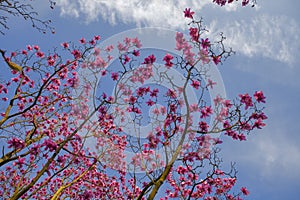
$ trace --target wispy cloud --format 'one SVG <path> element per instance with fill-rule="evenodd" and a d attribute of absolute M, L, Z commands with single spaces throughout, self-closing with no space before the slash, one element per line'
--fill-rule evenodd
<path fill-rule="evenodd" d="M 297 57 L 295 52 L 299 52 L 300 46 L 299 42 L 300 29 L 296 20 L 283 16 L 262 14 L 251 12 L 251 16 L 240 12 L 238 18 L 234 18 L 226 15 L 226 11 L 231 11 L 241 9 L 241 6 L 236 6 L 239 2 L 226 7 L 221 8 L 213 4 L 211 0 L 192 0 L 188 1 L 174 0 L 88 0 L 58 0 L 57 3 L 61 10 L 61 14 L 76 17 L 82 17 L 87 23 L 98 20 L 100 18 L 110 22 L 111 24 L 124 23 L 134 23 L 138 26 L 160 26 L 177 29 L 182 29 L 186 27 L 186 22 L 183 16 L 183 11 L 186 7 L 190 7 L 198 13 L 204 13 L 206 9 L 211 9 L 214 14 L 210 13 L 216 20 L 211 23 L 211 28 L 216 32 L 225 32 L 230 46 L 247 56 L 251 57 L 257 55 L 265 57 L 285 63 L 291 66 L 296 62 Z"/>
<path fill-rule="evenodd" d="M 127 23 L 135 23 L 139 26 L 143 25 L 150 26 L 161 26 L 178 28 L 179 27 L 184 27 L 185 23 L 183 16 L 183 11 L 186 7 L 190 7 L 196 10 L 200 10 L 208 4 L 213 6 L 211 0 L 192 0 L 188 1 L 174 0 L 108 0 L 60 0 L 56 3 L 60 6 L 62 15 L 68 15 L 76 17 L 83 16 L 85 17 L 86 22 L 97 21 L 99 16 L 113 24 L 118 22 Z M 227 9 L 233 9 L 233 6 L 232 6 Z"/>
<path fill-rule="evenodd" d="M 299 34 L 300 36 L 300 28 L 297 22 L 293 19 L 289 18 L 285 16 L 276 16 L 261 14 L 250 19 L 236 20 L 229 22 L 220 22 L 218 21 L 214 22 L 215 31 L 223 31 L 227 37 L 229 45 L 238 51 L 250 57 L 255 56 L 262 56 L 274 60 L 289 64 L 291 66 L 298 60 L 297 53 L 300 49 Z"/>

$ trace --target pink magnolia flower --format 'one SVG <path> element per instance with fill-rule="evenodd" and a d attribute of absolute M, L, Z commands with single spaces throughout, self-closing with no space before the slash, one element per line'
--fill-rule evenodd
<path fill-rule="evenodd" d="M 39 50 L 36 54 L 37 57 L 42 58 L 44 57 L 44 53 L 40 51 Z"/>
<path fill-rule="evenodd" d="M 22 158 L 19 156 L 17 161 L 13 163 L 14 166 L 18 165 L 21 169 L 23 165 L 24 163 L 25 165 L 25 162 L 26 158 L 24 158 L 26 157 Z"/>
<path fill-rule="evenodd" d="M 16 149 L 21 149 L 25 147 L 25 145 L 24 141 L 20 140 L 17 138 L 13 138 L 7 142 L 9 144 L 8 148 L 11 148 L 12 147 Z"/>
<path fill-rule="evenodd" d="M 204 107 L 201 111 L 201 118 L 205 118 L 212 114 L 213 112 L 212 108 L 209 106 Z"/>
<path fill-rule="evenodd" d="M 153 64 L 156 60 L 156 58 L 153 54 L 145 58 L 143 63 L 141 64 Z"/>
<path fill-rule="evenodd" d="M 243 0 L 242 2 L 242 6 L 246 6 L 249 2 L 249 0 Z"/>
<path fill-rule="evenodd" d="M 114 81 L 118 80 L 118 73 L 112 72 L 111 77 Z"/>
<path fill-rule="evenodd" d="M 131 41 L 134 46 L 135 44 L 135 47 L 140 48 L 142 47 L 141 41 L 136 37 L 137 38 L 132 38 Z"/>
<path fill-rule="evenodd" d="M 45 140 L 43 146 L 45 146 L 45 150 L 48 150 L 49 148 L 50 152 L 55 151 L 58 146 L 55 142 L 50 139 L 46 139 L 48 140 Z"/>
<path fill-rule="evenodd" d="M 244 187 L 242 187 L 241 190 L 244 195 L 249 195 L 251 193 Z"/>
<path fill-rule="evenodd" d="M 196 12 L 191 11 L 190 8 L 185 8 L 184 12 L 183 10 L 184 14 L 184 17 L 189 18 L 191 18 L 192 20 L 193 16 L 193 14 Z"/>
<path fill-rule="evenodd" d="M 206 49 L 201 49 L 199 52 L 199 59 L 203 62 L 201 63 L 206 64 L 210 62 L 210 59 L 208 55 L 208 50 Z"/>
<path fill-rule="evenodd" d="M 37 51 L 41 50 L 40 49 L 40 47 L 36 45 L 34 45 L 33 48 Z"/>
<path fill-rule="evenodd" d="M 259 113 L 253 113 L 250 118 L 257 119 L 259 119 L 264 120 L 268 118 L 263 112 Z"/>
<path fill-rule="evenodd" d="M 196 112 L 200 110 L 198 106 L 198 104 L 191 104 L 190 107 L 190 111 L 192 112 Z"/>
<path fill-rule="evenodd" d="M 75 59 L 79 59 L 81 56 L 81 52 L 80 51 L 75 49 L 76 50 L 74 50 L 71 52 L 73 55 Z"/>
<path fill-rule="evenodd" d="M 192 28 L 192 26 L 189 30 L 190 32 L 189 33 L 192 39 L 193 40 L 197 42 L 198 41 L 200 36 L 198 30 L 198 28 Z"/>
<path fill-rule="evenodd" d="M 99 40 L 101 39 L 100 35 L 96 35 L 95 37 L 94 35 L 94 39 L 98 41 Z"/>
<path fill-rule="evenodd" d="M 30 51 L 34 50 L 33 49 L 30 45 L 27 45 L 27 49 Z"/>
<path fill-rule="evenodd" d="M 208 38 L 204 39 L 206 40 L 202 39 L 201 40 L 201 45 L 203 49 L 208 49 L 206 48 L 210 47 L 210 42 Z"/>
<path fill-rule="evenodd" d="M 27 51 L 26 50 L 22 50 L 22 54 L 25 55 L 27 55 Z"/>
<path fill-rule="evenodd" d="M 126 55 L 125 54 L 123 65 L 124 63 L 124 65 L 130 61 L 130 58 Z"/>
<path fill-rule="evenodd" d="M 263 123 L 262 119 L 259 118 L 259 119 L 255 121 L 253 127 L 251 128 L 256 128 L 260 129 L 267 124 Z"/>
<path fill-rule="evenodd" d="M 79 41 L 81 44 L 85 44 L 86 42 L 85 38 L 82 37 Z"/>
<path fill-rule="evenodd" d="M 100 55 L 101 49 L 100 48 L 96 48 L 95 46 L 93 54 L 96 56 Z"/>
<path fill-rule="evenodd" d="M 241 94 L 239 95 L 241 103 L 245 104 L 245 109 L 249 109 L 247 108 L 253 106 L 252 98 L 250 97 L 248 93 L 244 94 Z"/>
<path fill-rule="evenodd" d="M 258 101 L 256 102 L 261 102 L 266 103 L 265 98 L 266 98 L 263 93 L 262 91 L 256 91 L 254 95 L 254 98 Z"/>
<path fill-rule="evenodd" d="M 209 85 L 212 90 L 213 88 L 213 86 L 216 85 L 216 82 L 214 82 L 210 79 L 208 79 L 208 82 L 206 86 L 209 87 Z"/>
<path fill-rule="evenodd" d="M 174 99 L 177 97 L 176 91 L 169 89 L 168 90 L 166 94 L 168 96 Z"/>
<path fill-rule="evenodd" d="M 66 42 L 64 42 L 60 45 L 63 46 L 65 48 L 69 48 L 69 44 Z"/>
<path fill-rule="evenodd" d="M 199 89 L 199 86 L 202 84 L 200 82 L 196 80 L 192 80 L 191 86 L 195 88 L 195 89 Z"/>
<path fill-rule="evenodd" d="M 200 132 L 204 132 L 204 133 L 208 132 L 209 125 L 204 121 L 203 121 L 199 122 L 199 124 Z"/>
<path fill-rule="evenodd" d="M 150 92 L 150 96 L 153 97 L 157 97 L 157 95 L 159 91 L 156 87 L 155 89 L 154 89 Z"/>
<path fill-rule="evenodd" d="M 145 103 L 149 106 L 151 106 L 155 104 L 155 102 L 150 99 Z"/>
<path fill-rule="evenodd" d="M 217 56 L 212 56 L 213 60 L 213 61 L 217 66 L 221 61 L 221 56 L 219 55 Z"/>
<path fill-rule="evenodd" d="M 133 50 L 133 53 L 131 53 L 135 56 L 139 56 L 140 55 L 140 51 L 138 50 Z"/>
<path fill-rule="evenodd" d="M 164 57 L 163 59 L 166 63 L 165 62 L 165 66 L 169 68 L 172 67 L 173 63 L 171 61 L 174 57 L 171 55 L 167 53 Z"/>
<path fill-rule="evenodd" d="M 183 37 L 183 33 L 179 32 L 176 32 L 176 37 L 175 35 L 176 43 L 176 50 L 180 50 L 178 51 L 182 50 L 186 41 L 185 40 Z"/>

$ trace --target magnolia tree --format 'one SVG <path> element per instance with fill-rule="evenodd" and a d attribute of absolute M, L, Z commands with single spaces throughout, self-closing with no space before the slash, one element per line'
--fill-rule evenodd
<path fill-rule="evenodd" d="M 220 84 L 210 73 L 212 68 L 224 62 L 234 52 L 224 45 L 225 37 L 221 34 L 216 41 L 209 39 L 202 20 L 193 19 L 194 12 L 185 8 L 184 15 L 189 21 L 189 36 L 177 32 L 174 36 L 175 44 L 173 48 L 177 53 L 156 51 L 148 53 L 143 47 L 142 41 L 136 37 L 127 37 L 116 45 L 102 45 L 99 35 L 90 40 L 80 39 L 78 43 L 65 42 L 51 52 L 45 53 L 39 46 L 29 45 L 23 50 L 6 53 L 4 65 L 12 62 L 23 67 L 22 72 L 11 71 L 13 77 L 9 80 L 2 80 L 0 87 L 1 108 L 0 131 L 2 151 L 0 161 L 0 195 L 5 199 L 206 199 L 240 199 L 249 193 L 245 187 L 234 189 L 237 173 L 233 164 L 228 172 L 221 169 L 221 159 L 218 155 L 223 141 L 218 137 L 223 134 L 237 141 L 244 141 L 252 130 L 263 128 L 266 117 L 260 104 L 265 102 L 263 91 L 254 91 L 252 95 L 240 93 L 235 100 L 229 100 L 220 94 L 213 95 L 209 93 Z M 112 51 L 117 51 L 118 55 L 113 55 Z"/>

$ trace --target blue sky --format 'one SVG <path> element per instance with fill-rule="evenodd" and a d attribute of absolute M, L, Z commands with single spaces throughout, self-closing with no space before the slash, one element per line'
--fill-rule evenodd
<path fill-rule="evenodd" d="M 44 35 L 31 28 L 30 24 L 16 18 L 11 18 L 10 25 L 11 29 L 7 31 L 5 36 L 0 36 L 0 47 L 10 51 L 24 48 L 28 44 L 39 44 L 45 51 L 59 45 L 65 41 L 77 41 L 82 37 L 89 38 L 99 34 L 103 39 L 126 30 L 138 27 L 156 26 L 178 30 L 182 30 L 186 27 L 182 12 L 186 7 L 190 7 L 203 17 L 212 36 L 221 31 L 227 36 L 227 45 L 232 47 L 237 53 L 219 67 L 222 75 L 228 97 L 232 99 L 239 93 L 251 93 L 262 89 L 267 97 L 266 112 L 268 116 L 267 125 L 264 129 L 253 132 L 246 142 L 233 142 L 228 138 L 224 138 L 225 142 L 222 153 L 225 167 L 231 161 L 236 161 L 239 174 L 239 183 L 248 187 L 251 193 L 248 199 L 299 199 L 300 177 L 300 131 L 298 126 L 300 121 L 299 113 L 300 109 L 300 61 L 299 57 L 300 43 L 300 15 L 298 11 L 300 7 L 300 1 L 288 0 L 266 1 L 258 0 L 257 8 L 241 8 L 241 6 L 219 7 L 212 4 L 210 0 L 192 0 L 188 1 L 170 0 L 97 0 L 58 0 L 55 10 L 50 10 L 46 0 L 35 5 L 40 14 L 40 18 L 51 18 L 57 31 L 55 35 L 48 34 Z"/>

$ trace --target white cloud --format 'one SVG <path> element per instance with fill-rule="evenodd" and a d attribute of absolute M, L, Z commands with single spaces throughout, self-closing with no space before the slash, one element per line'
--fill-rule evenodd
<path fill-rule="evenodd" d="M 234 49 L 250 57 L 259 55 L 267 58 L 289 64 L 291 66 L 296 63 L 297 59 L 297 52 L 299 52 L 300 47 L 299 38 L 300 32 L 300 28 L 297 22 L 293 19 L 283 16 L 259 15 L 250 19 L 236 20 L 231 22 L 227 22 L 223 23 L 218 21 L 217 24 L 217 30 L 213 31 L 223 31 L 227 37 L 228 43 Z M 222 23 L 221 27 L 220 23 Z"/>
<path fill-rule="evenodd" d="M 84 15 L 86 22 L 98 21 L 99 16 L 113 24 L 118 22 L 129 23 L 135 23 L 139 26 L 143 25 L 150 26 L 179 27 L 184 27 L 185 23 L 183 16 L 183 10 L 188 7 L 198 11 L 202 9 L 204 6 L 209 5 L 216 6 L 209 0 L 201 0 L 203 1 L 195 0 L 186 1 L 176 0 L 108 0 L 58 0 L 57 4 L 61 9 L 61 14 L 77 17 Z M 232 5 L 225 8 L 228 10 L 234 10 L 237 6 Z"/>
<path fill-rule="evenodd" d="M 241 5 L 237 6 L 240 2 L 227 6 L 221 8 L 217 5 L 213 4 L 211 0 L 192 0 L 188 1 L 174 0 L 80 0 L 58 0 L 57 3 L 61 10 L 61 14 L 76 17 L 83 17 L 87 23 L 98 20 L 100 18 L 110 22 L 111 24 L 124 23 L 134 23 L 138 26 L 156 26 L 172 28 L 178 28 L 182 29 L 186 27 L 186 22 L 183 16 L 183 10 L 187 7 L 192 8 L 197 14 L 201 14 L 205 13 L 214 17 L 215 20 L 210 25 L 214 32 L 224 32 L 227 36 L 229 45 L 233 47 L 236 51 L 240 52 L 247 56 L 251 57 L 257 55 L 261 55 L 265 57 L 291 65 L 295 64 L 297 58 L 296 55 L 300 48 L 299 40 L 300 30 L 298 23 L 293 19 L 283 16 L 259 14 L 259 9 L 255 9 L 247 13 L 247 9 L 242 12 L 238 12 L 238 19 L 235 14 L 230 15 L 225 11 L 241 11 Z"/>

